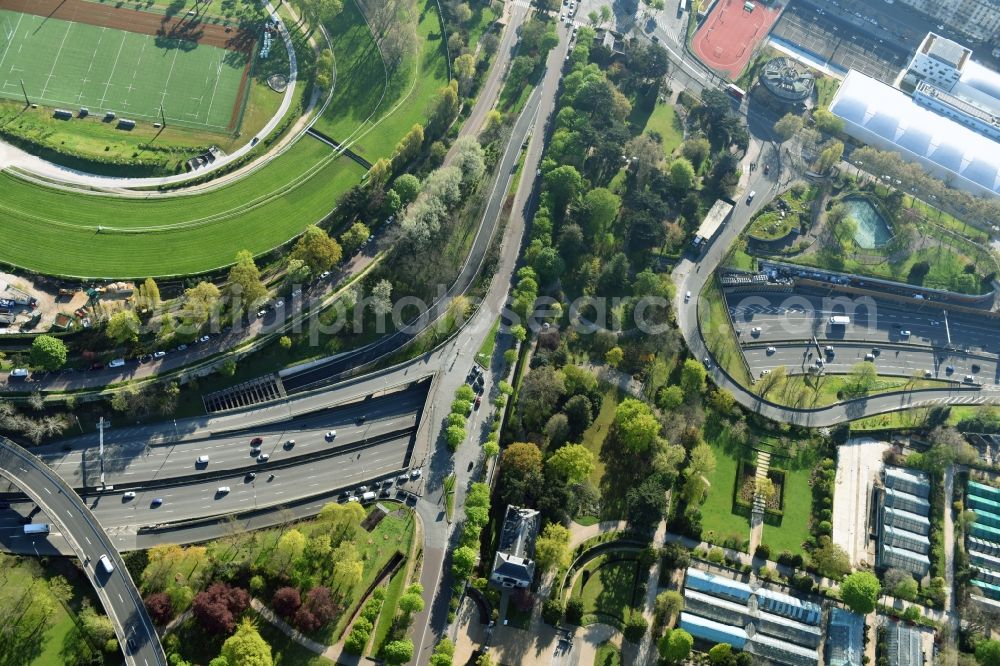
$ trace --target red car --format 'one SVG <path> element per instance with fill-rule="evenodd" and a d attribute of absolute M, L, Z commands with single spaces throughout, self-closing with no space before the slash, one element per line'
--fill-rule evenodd
<path fill-rule="evenodd" d="M 474 404 L 475 408 L 475 409 L 479 409 L 482 400 L 481 396 L 477 396 Z"/>
<path fill-rule="evenodd" d="M 255 437 L 251 440 L 250 445 L 253 447 L 257 447 L 261 445 L 263 441 L 261 437 Z"/>

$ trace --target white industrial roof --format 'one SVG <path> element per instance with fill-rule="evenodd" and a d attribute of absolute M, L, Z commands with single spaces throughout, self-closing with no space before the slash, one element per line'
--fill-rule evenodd
<path fill-rule="evenodd" d="M 851 125 L 861 128 L 880 138 L 883 142 L 961 176 L 978 185 L 1000 195 L 1000 144 L 946 117 L 918 105 L 906 93 L 851 69 L 830 106 L 830 110 L 847 123 L 849 131 Z M 990 89 L 992 77 L 976 78 L 977 85 Z"/>
<path fill-rule="evenodd" d="M 966 64 L 959 81 L 951 92 L 968 98 L 986 107 L 995 114 L 1000 113 L 1000 74 L 970 59 Z"/>

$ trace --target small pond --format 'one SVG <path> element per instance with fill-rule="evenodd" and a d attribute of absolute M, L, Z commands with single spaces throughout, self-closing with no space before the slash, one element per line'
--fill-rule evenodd
<path fill-rule="evenodd" d="M 844 200 L 843 204 L 847 209 L 849 215 L 857 221 L 858 229 L 855 238 L 856 243 L 863 249 L 875 249 L 883 247 L 892 237 L 892 232 L 891 228 L 884 218 L 870 202 L 862 198 L 852 197 Z"/>

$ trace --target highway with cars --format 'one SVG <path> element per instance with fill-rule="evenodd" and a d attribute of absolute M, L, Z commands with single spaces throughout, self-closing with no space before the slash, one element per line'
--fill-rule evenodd
<path fill-rule="evenodd" d="M 183 528 L 185 522 L 216 518 L 233 513 L 250 512 L 292 504 L 317 496 L 326 496 L 332 501 L 348 501 L 347 491 L 356 496 L 363 485 L 373 490 L 375 481 L 386 483 L 387 496 L 395 497 L 397 476 L 411 474 L 410 466 L 416 433 L 410 432 L 375 443 L 361 450 L 344 450 L 316 459 L 303 459 L 299 464 L 255 472 L 233 471 L 208 479 L 163 487 L 137 487 L 132 491 L 115 490 L 110 492 L 82 494 L 83 500 L 109 535 L 114 546 L 119 552 L 139 548 L 142 528 L 171 525 Z M 32 553 L 39 545 L 23 536 L 22 523 L 29 518 L 34 522 L 47 522 L 47 511 L 37 511 L 31 502 L 13 502 L 8 509 L 0 509 L 0 547 L 13 552 Z M 397 488 L 408 491 L 418 489 L 419 479 L 400 483 Z M 69 555 L 64 546 L 53 540 L 52 548 Z M 124 492 L 135 492 L 134 496 L 126 497 Z"/>
<path fill-rule="evenodd" d="M 139 593 L 114 545 L 94 515 L 75 492 L 39 459 L 9 440 L 0 437 L 0 470 L 30 497 L 47 517 L 55 536 L 62 538 L 78 558 L 111 620 L 128 665 L 166 666 L 166 657 Z M 34 552 L 33 543 L 47 543 L 49 534 L 26 536 L 19 525 L 26 552 Z M 102 558 L 106 558 L 108 565 L 102 564 Z"/>
<path fill-rule="evenodd" d="M 427 395 L 428 381 L 388 395 L 268 425 L 215 435 L 208 433 L 165 443 L 151 444 L 146 438 L 114 436 L 114 428 L 107 431 L 104 455 L 105 484 L 119 487 L 153 483 L 160 484 L 231 470 L 262 471 L 326 451 L 363 448 L 366 442 L 399 432 L 415 430 Z M 75 488 L 92 488 L 100 486 L 101 466 L 96 436 L 89 435 L 37 448 L 37 454 Z M 197 458 L 208 456 L 207 463 L 197 464 Z M 169 421 L 160 427 L 170 429 Z"/>

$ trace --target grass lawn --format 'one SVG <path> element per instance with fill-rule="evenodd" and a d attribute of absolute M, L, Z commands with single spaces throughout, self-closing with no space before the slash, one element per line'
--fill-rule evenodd
<path fill-rule="evenodd" d="M 45 273 L 99 277 L 137 277 L 199 273 L 231 264 L 238 250 L 247 249 L 259 255 L 299 234 L 306 225 L 320 220 L 332 209 L 337 197 L 360 179 L 362 168 L 344 157 L 324 163 L 331 153 L 328 146 L 307 136 L 265 167 L 232 184 L 205 193 L 148 200 L 83 194 L 36 185 L 5 172 L 0 174 L 0 188 L 5 194 L 0 206 L 0 224 L 5 232 L 0 261 Z"/>
<path fill-rule="evenodd" d="M 825 374 L 821 377 L 809 375 L 794 375 L 789 377 L 779 386 L 768 392 L 767 398 L 779 404 L 801 407 L 820 407 L 835 404 L 851 397 L 846 392 L 850 382 L 848 375 Z M 874 395 L 898 391 L 912 390 L 928 388 L 944 388 L 955 383 L 933 379 L 915 379 L 899 377 L 879 377 L 875 386 L 867 395 Z M 837 395 L 845 391 L 843 400 Z"/>
<path fill-rule="evenodd" d="M 445 503 L 446 515 L 449 521 L 452 519 L 454 508 L 454 499 L 455 493 L 456 477 L 454 473 L 452 473 L 444 481 L 443 486 L 445 497 Z"/>
<path fill-rule="evenodd" d="M 853 421 L 849 424 L 853 432 L 905 429 L 916 428 L 924 425 L 930 412 L 930 408 L 916 408 L 873 416 Z M 975 416 L 993 408 L 981 406 L 951 406 L 946 425 L 956 425 L 961 421 Z"/>
<path fill-rule="evenodd" d="M 787 262 L 865 276 L 869 276 L 902 282 L 906 282 L 913 264 L 923 261 L 929 264 L 930 270 L 919 285 L 930 288 L 950 290 L 976 295 L 983 293 L 982 276 L 977 273 L 973 285 L 969 286 L 964 283 L 964 268 L 967 264 L 976 263 L 974 259 L 952 248 L 939 246 L 937 247 L 926 247 L 911 253 L 900 263 L 892 264 L 887 261 L 880 261 L 876 263 L 862 263 L 841 253 L 833 253 L 822 251 L 783 258 Z"/>
<path fill-rule="evenodd" d="M 406 567 L 402 566 L 397 570 L 386 587 L 386 592 L 381 611 L 374 627 L 370 644 L 370 654 L 374 656 L 379 652 L 391 628 L 397 609 L 397 604 L 404 588 L 406 572 Z"/>
<path fill-rule="evenodd" d="M 313 653 L 292 640 L 262 617 L 257 616 L 256 621 L 259 632 L 264 639 L 272 647 L 272 657 L 274 666 L 334 666 L 335 662 L 320 655 Z"/>
<path fill-rule="evenodd" d="M 589 478 L 592 485 L 596 488 L 600 488 L 601 480 L 604 475 L 605 465 L 601 458 L 601 449 L 606 436 L 614 419 L 614 415 L 619 401 L 618 390 L 610 389 L 603 394 L 603 399 L 600 411 L 592 423 L 583 434 L 581 443 L 595 456 L 595 466 Z"/>
<path fill-rule="evenodd" d="M 815 84 L 818 100 L 818 106 L 824 108 L 828 108 L 830 103 L 838 90 L 841 82 L 837 79 L 829 76 L 820 75 L 815 79 Z"/>
<path fill-rule="evenodd" d="M 30 589 L 32 595 L 50 606 L 52 610 L 50 619 L 41 630 L 20 641 L 16 634 L 7 635 L 0 643 L 0 664 L 40 666 L 63 663 L 61 652 L 67 635 L 75 625 L 74 616 L 51 594 L 48 582 L 54 573 L 44 570 L 36 559 L 3 556 L 2 560 L 4 567 L 3 583 L 0 587 L 0 610 L 10 619 L 16 610 L 20 599 Z M 93 596 L 82 580 L 72 580 L 73 598 L 68 602 L 73 612 L 78 609 L 83 596 Z M 32 613 L 27 610 L 24 620 L 29 621 Z"/>
<path fill-rule="evenodd" d="M 642 132 L 653 131 L 659 134 L 662 138 L 665 155 L 669 157 L 679 147 L 683 140 L 683 129 L 673 105 L 657 102 L 646 122 Z"/>
<path fill-rule="evenodd" d="M 705 502 L 701 505 L 702 525 L 702 538 L 717 543 L 732 535 L 739 535 L 742 541 L 748 539 L 750 532 L 748 518 L 733 512 L 733 494 L 736 482 L 738 459 L 727 451 L 728 447 L 717 440 L 708 442 L 715 456 L 716 468 L 709 478 L 710 487 Z M 718 437 L 726 437 L 725 432 Z"/>
<path fill-rule="evenodd" d="M 609 619 L 624 623 L 628 611 L 632 608 L 638 579 L 642 572 L 636 559 L 631 558 L 608 561 L 609 555 L 601 555 L 585 565 L 583 571 L 588 573 L 581 573 L 574 584 L 572 595 L 583 603 L 584 616 L 591 615 L 596 616 L 592 621 L 605 621 Z"/>
<path fill-rule="evenodd" d="M 621 666 L 622 662 L 621 652 L 619 648 L 609 642 L 605 642 L 598 646 L 595 655 L 594 666 Z"/>
<path fill-rule="evenodd" d="M 740 383 L 746 386 L 751 382 L 735 332 L 731 324 L 725 299 L 717 280 L 714 278 L 708 281 L 700 295 L 698 311 L 699 322 L 708 347 L 715 361 Z"/>
<path fill-rule="evenodd" d="M 391 155 L 397 143 L 415 123 L 426 124 L 428 111 L 439 88 L 447 84 L 448 67 L 440 20 L 434 0 L 417 0 L 415 10 L 403 9 L 397 20 L 416 23 L 416 42 L 420 49 L 407 53 L 396 67 L 387 71 L 373 38 L 356 4 L 345 2 L 343 10 L 329 26 L 337 68 L 337 84 L 333 101 L 316 125 L 318 129 L 343 142 L 357 141 L 351 148 L 372 162 Z"/>
<path fill-rule="evenodd" d="M 500 323 L 499 317 L 492 326 L 487 336 L 483 342 L 476 357 L 477 362 L 488 367 L 492 358 L 496 344 L 496 338 Z"/>
<path fill-rule="evenodd" d="M 780 526 L 769 525 L 765 521 L 762 534 L 762 542 L 770 547 L 773 560 L 782 550 L 794 553 L 802 553 L 802 542 L 808 539 L 812 497 L 810 486 L 811 464 L 793 470 L 785 470 L 785 485 L 783 503 L 783 514 Z M 775 464 L 772 458 L 772 467 L 780 466 Z"/>

